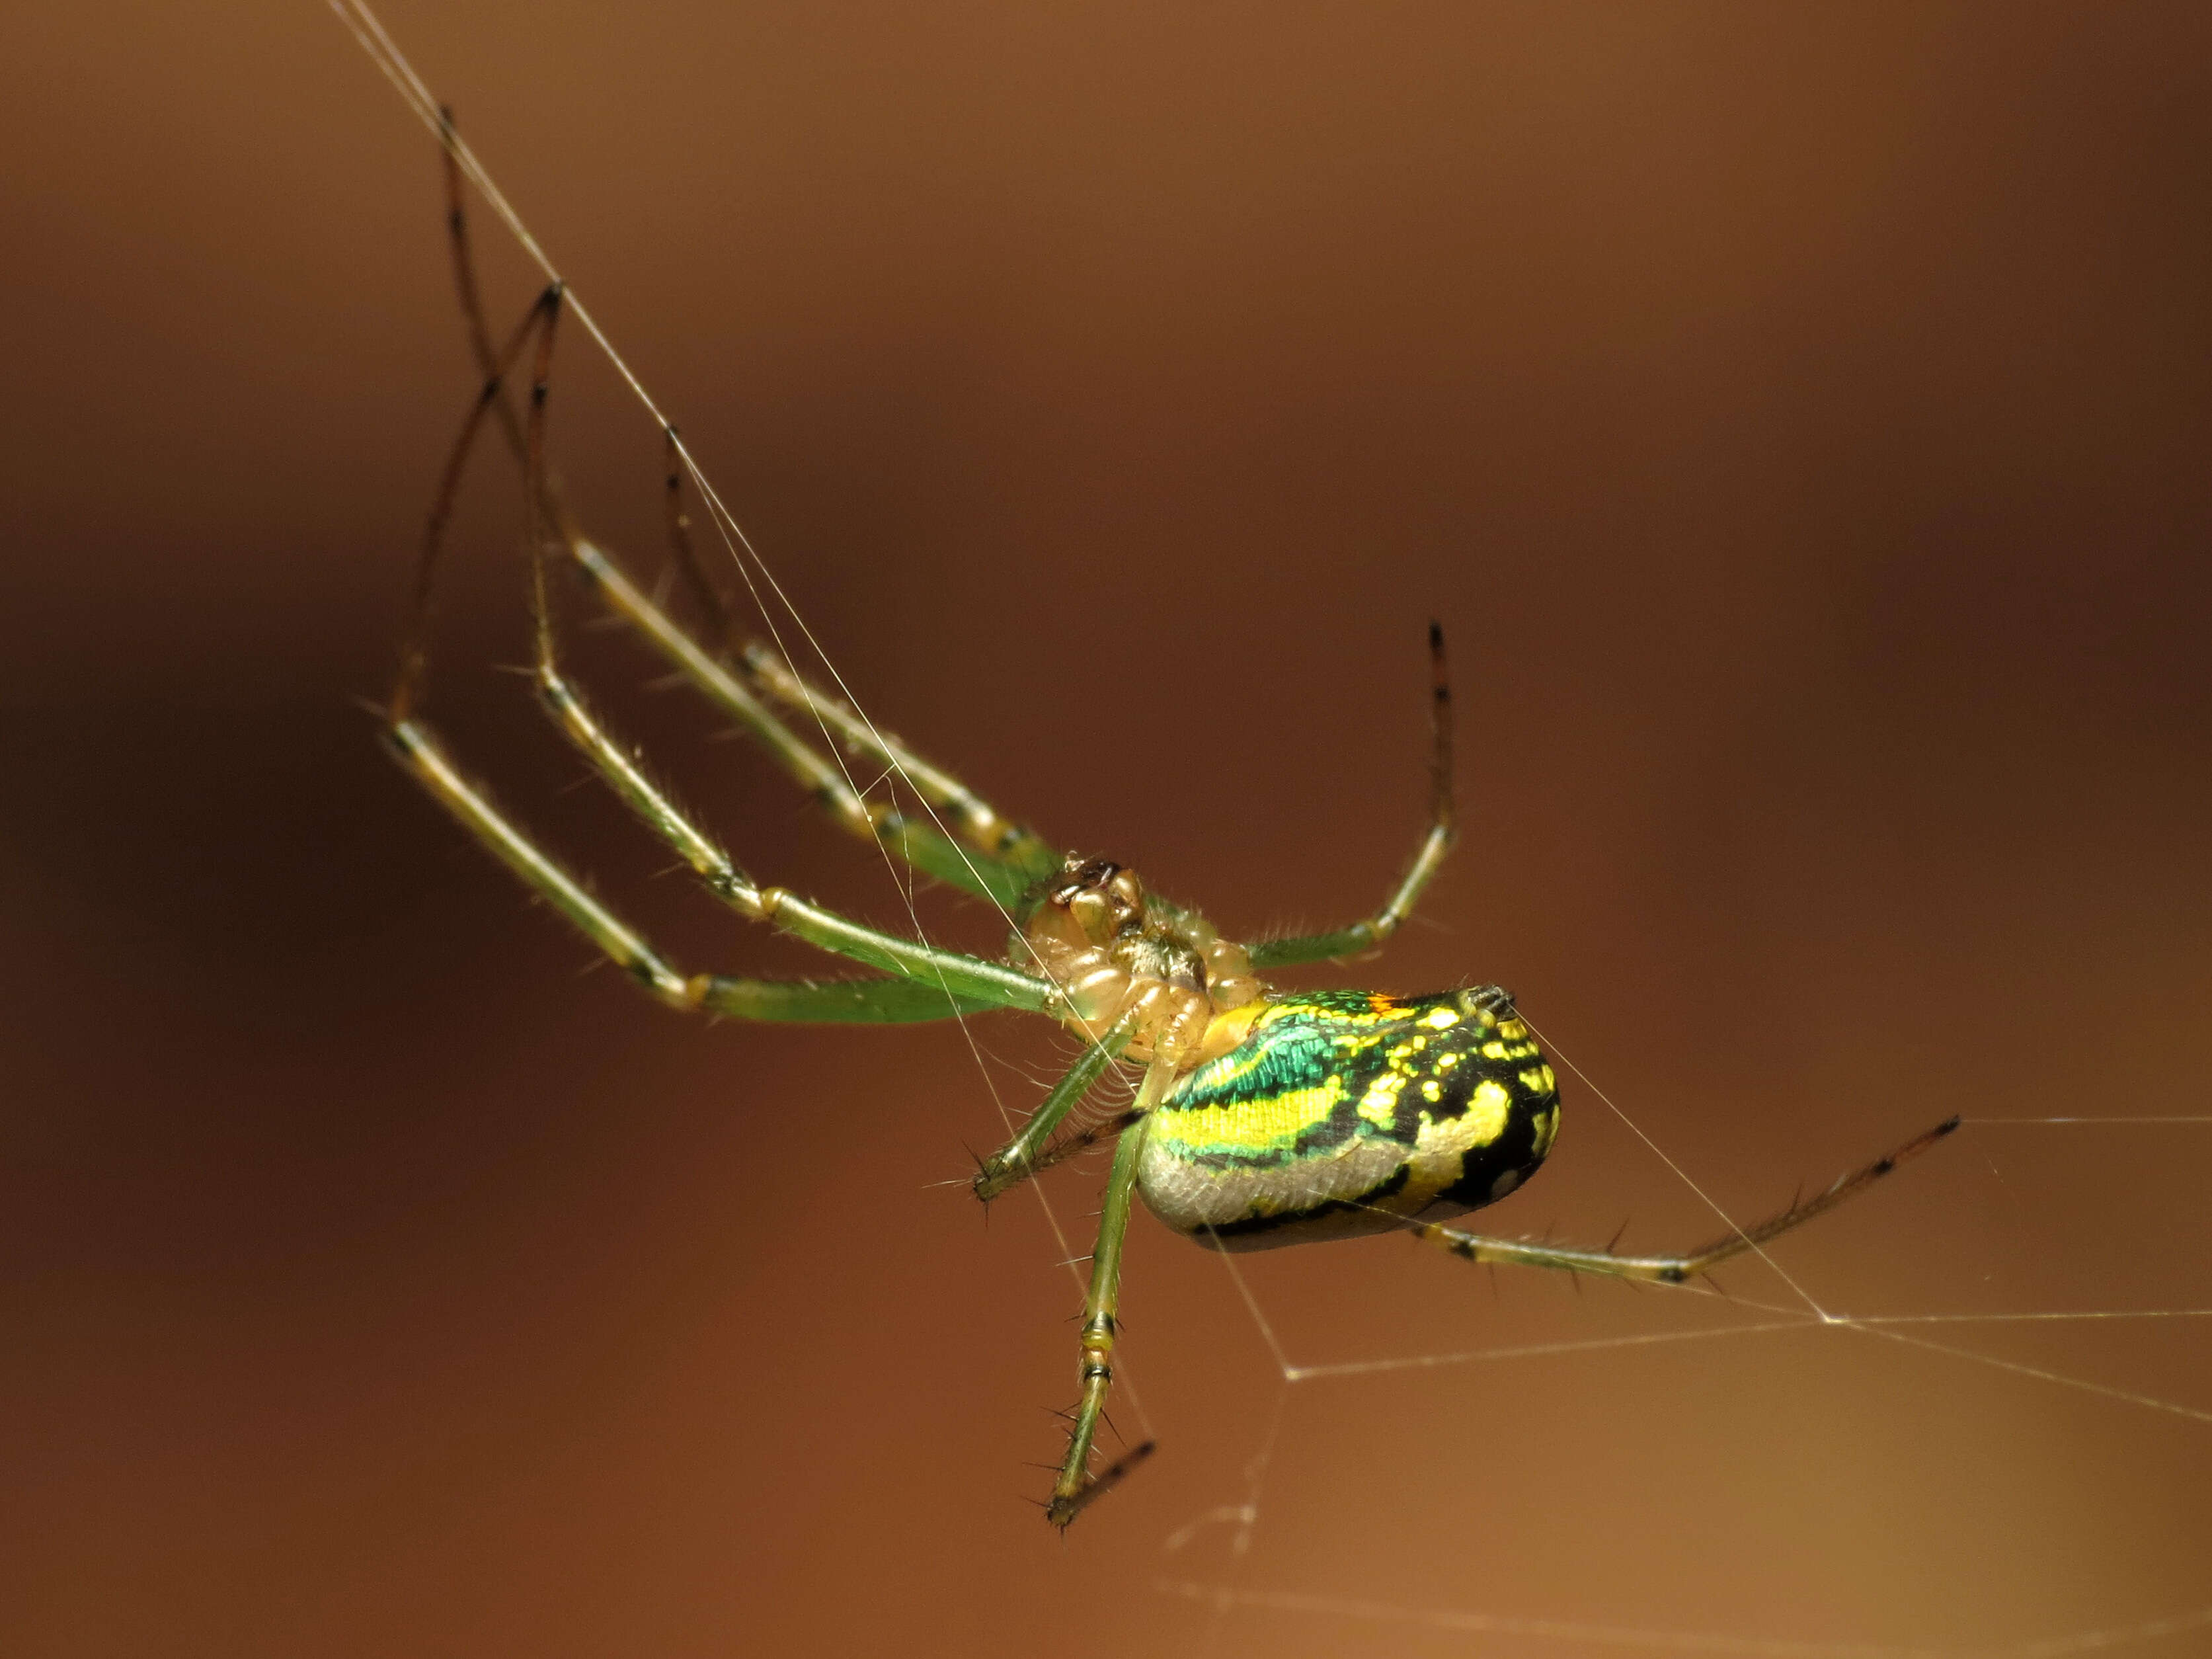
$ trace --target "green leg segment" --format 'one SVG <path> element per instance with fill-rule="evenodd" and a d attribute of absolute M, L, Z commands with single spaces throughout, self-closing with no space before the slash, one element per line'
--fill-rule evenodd
<path fill-rule="evenodd" d="M 860 840 L 880 842 L 923 874 L 1012 908 L 1037 878 L 980 849 L 963 848 L 931 822 L 870 804 L 848 781 L 843 771 L 791 729 L 745 680 L 698 642 L 644 592 L 606 550 L 570 530 L 565 538 L 568 553 L 604 603 L 715 707 L 763 746 L 783 770 L 817 801 L 842 828 Z"/>
<path fill-rule="evenodd" d="M 1154 1109 L 1172 1079 L 1174 1069 L 1170 1062 L 1156 1060 L 1148 1069 L 1134 1108 L 1135 1121 L 1120 1134 L 1103 1202 L 1081 1334 L 1081 1389 L 1066 1454 L 1045 1515 L 1049 1523 L 1064 1528 L 1088 1505 L 1112 1486 L 1152 1449 L 1146 1442 L 1094 1478 L 1089 1459 L 1096 1431 L 1112 1382 L 1120 1265 L 1143 1145 Z"/>
<path fill-rule="evenodd" d="M 387 740 L 398 757 L 432 797 L 489 850 L 623 970 L 663 1002 L 679 1009 L 693 1006 L 689 981 L 642 938 L 599 902 L 493 805 L 482 789 L 453 765 L 434 732 L 419 720 L 400 720 L 387 726 Z"/>
<path fill-rule="evenodd" d="M 1042 1011 L 1058 1001 L 1059 994 L 1050 981 L 1010 968 L 867 927 L 775 887 L 758 887 L 724 850 L 689 820 L 646 776 L 635 760 L 606 734 L 548 655 L 535 672 L 541 700 L 562 731 L 619 798 L 690 865 L 711 891 L 739 913 L 815 945 L 929 988 L 950 1000 Z"/>
<path fill-rule="evenodd" d="M 896 737 L 881 731 L 848 702 L 814 686 L 793 672 L 777 653 L 757 642 L 745 648 L 743 665 L 754 686 L 794 712 L 811 715 L 850 750 L 902 775 L 929 805 L 950 820 L 972 856 L 987 860 L 1015 885 L 1012 896 L 1018 900 L 1034 883 L 1053 877 L 1061 866 L 1063 854 L 1029 830 L 1008 820 L 955 777 L 915 753 Z"/>
<path fill-rule="evenodd" d="M 709 1013 L 775 1023 L 899 1024 L 939 1020 L 996 1007 L 994 1002 L 951 996 L 937 986 L 905 979 L 776 980 L 710 975 L 696 976 L 693 981 L 698 1007 Z"/>
<path fill-rule="evenodd" d="M 628 975 L 667 1006 L 759 1021 L 789 1023 L 896 1023 L 951 1018 L 967 1012 L 1003 1006 L 993 999 L 951 997 L 938 986 L 902 978 L 834 981 L 781 981 L 709 975 L 686 975 L 538 846 L 489 800 L 483 790 L 453 763 L 435 734 L 421 721 L 394 722 L 386 733 L 396 756 L 434 800 Z"/>
<path fill-rule="evenodd" d="M 1042 1153 L 1054 1132 L 1097 1079 L 1128 1045 L 1134 1033 L 1137 1018 L 1133 1014 L 1124 1017 L 1102 1040 L 1089 1046 L 1049 1093 L 1013 1140 L 983 1160 L 972 1182 L 977 1198 L 987 1203 L 1048 1165 Z"/>

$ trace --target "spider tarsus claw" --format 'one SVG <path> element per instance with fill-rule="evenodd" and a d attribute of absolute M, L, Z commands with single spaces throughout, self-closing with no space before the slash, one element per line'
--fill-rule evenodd
<path fill-rule="evenodd" d="M 1096 1475 L 1088 1477 L 1078 1492 L 1065 1495 L 1056 1494 L 1046 1506 L 1046 1519 L 1063 1532 L 1083 1510 L 1123 1480 L 1157 1450 L 1157 1441 L 1148 1440 L 1135 1446 Z"/>

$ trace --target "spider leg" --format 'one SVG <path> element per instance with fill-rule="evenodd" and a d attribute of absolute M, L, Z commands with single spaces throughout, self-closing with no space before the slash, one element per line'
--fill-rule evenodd
<path fill-rule="evenodd" d="M 1139 1018 L 1134 1012 L 1126 1015 L 1097 1042 L 1091 1043 L 1048 1095 L 1013 1139 L 981 1161 L 971 1184 L 977 1198 L 986 1204 L 1047 1166 L 1041 1154 L 1053 1133 L 1097 1080 L 1128 1045 L 1136 1030 Z"/>
<path fill-rule="evenodd" d="M 972 887 L 980 874 L 1003 903 L 1021 899 L 1030 886 L 1059 871 L 1063 855 L 1025 828 L 1010 822 L 956 778 L 862 716 L 848 702 L 817 689 L 793 672 L 779 651 L 761 641 L 742 639 L 723 596 L 695 551 L 681 499 L 685 465 L 673 426 L 666 429 L 665 503 L 671 554 L 701 611 L 710 619 L 721 661 L 734 665 L 753 693 L 813 720 L 825 737 L 907 781 L 932 811 L 931 823 L 910 826 L 904 833 L 921 837 L 919 848 L 940 859 L 950 853 L 957 882 Z M 968 856 L 945 841 L 942 822 L 948 817 Z"/>
<path fill-rule="evenodd" d="M 434 732 L 419 720 L 403 720 L 387 726 L 387 739 L 402 762 L 438 803 L 628 975 L 668 1006 L 759 1021 L 785 1023 L 902 1023 L 950 1018 L 999 1005 L 995 1000 L 951 995 L 939 986 L 903 978 L 822 981 L 744 978 L 708 974 L 687 975 L 587 890 L 494 805 L 482 788 L 454 766 Z"/>
<path fill-rule="evenodd" d="M 1062 854 L 1029 830 L 1006 818 L 952 775 L 916 754 L 898 738 L 880 730 L 845 700 L 816 687 L 799 674 L 769 646 L 757 641 L 745 647 L 741 661 L 754 686 L 787 708 L 816 719 L 847 748 L 903 776 L 924 801 L 949 821 L 972 855 L 989 860 L 1019 878 L 1024 893 L 1033 884 L 1054 875 L 1062 866 Z"/>
<path fill-rule="evenodd" d="M 1416 1237 L 1470 1261 L 1521 1265 L 1678 1285 L 1707 1273 L 1722 1262 L 1758 1247 L 1839 1205 L 1950 1134 L 1960 1123 L 1955 1115 L 1861 1168 L 1843 1176 L 1821 1192 L 1692 1250 L 1678 1255 L 1623 1256 L 1610 1250 L 1483 1237 L 1432 1223 L 1411 1229 Z"/>
<path fill-rule="evenodd" d="M 1410 914 L 1456 840 L 1451 708 L 1443 637 L 1440 625 L 1432 621 L 1428 630 L 1432 677 L 1431 705 L 1431 820 L 1413 863 L 1383 907 L 1371 916 L 1332 931 L 1259 942 L 1249 946 L 1254 969 L 1356 956 L 1381 948 Z"/>
<path fill-rule="evenodd" d="M 556 284 L 544 301 L 527 419 L 525 496 L 530 529 L 531 605 L 536 653 L 534 674 L 540 701 L 563 733 L 601 775 L 603 781 L 694 869 L 711 891 L 739 913 L 827 950 L 939 990 L 944 996 L 1041 1011 L 1060 999 L 1057 988 L 1045 978 L 866 927 L 776 887 L 760 887 L 714 841 L 693 823 L 646 775 L 635 757 L 608 734 L 560 670 L 547 570 L 547 545 L 540 515 L 544 504 L 544 433 L 553 339 L 562 296 Z"/>
<path fill-rule="evenodd" d="M 1039 878 L 1059 867 L 1060 856 L 1030 832 L 1015 830 L 982 808 L 983 820 L 959 804 L 975 801 L 960 786 L 918 762 L 905 762 L 908 779 L 931 805 L 952 811 L 964 831 L 988 819 L 998 845 L 969 833 L 966 850 L 927 818 L 910 818 L 889 804 L 868 802 L 840 767 L 792 730 L 770 708 L 752 671 L 740 666 L 725 605 L 692 550 L 680 502 L 680 473 L 674 428 L 667 429 L 669 537 L 675 562 L 726 644 L 720 653 L 705 648 L 639 586 L 612 554 L 587 538 L 568 513 L 550 476 L 540 470 L 539 506 L 561 546 L 608 608 L 627 623 L 684 678 L 766 750 L 779 766 L 843 829 L 862 841 L 878 842 L 927 875 L 1012 907 Z M 448 229 L 455 284 L 472 348 L 486 381 L 482 403 L 456 450 L 456 469 L 486 413 L 495 417 L 512 453 L 527 469 L 527 434 L 502 385 L 518 339 L 503 351 L 495 346 L 483 308 L 469 238 L 464 185 L 452 139 L 452 112 L 441 110 Z M 417 586 L 424 599 L 410 634 L 410 649 L 419 653 L 431 563 L 426 556 Z M 884 750 L 878 761 L 897 768 L 901 757 Z M 457 474 L 440 495 L 449 503 Z"/>
<path fill-rule="evenodd" d="M 738 912 L 817 945 L 938 991 L 945 998 L 1041 1012 L 1058 1004 L 1061 995 L 1050 981 L 986 960 L 939 948 L 865 926 L 780 888 L 760 885 L 647 779 L 635 758 L 609 736 L 558 668 L 548 636 L 534 673 L 541 702 L 562 730 L 615 793 L 681 855 L 714 894 Z"/>
<path fill-rule="evenodd" d="M 970 844 L 964 848 L 928 818 L 902 813 L 888 802 L 870 802 L 849 781 L 844 770 L 795 732 L 764 699 L 751 673 L 706 648 L 644 591 L 609 551 L 565 524 L 559 541 L 607 609 L 627 623 L 694 688 L 765 749 L 780 767 L 843 829 L 860 840 L 881 843 L 921 872 L 1011 908 L 1039 878 L 1028 868 Z M 927 799 L 929 794 L 909 768 L 906 777 Z M 1028 843 L 1044 844 L 1023 831 Z"/>
<path fill-rule="evenodd" d="M 1112 1381 L 1121 1256 L 1150 1114 L 1173 1078 L 1173 1064 L 1156 1060 L 1148 1069 L 1135 1106 L 1136 1121 L 1119 1136 L 1103 1203 L 1081 1333 L 1080 1395 L 1066 1454 L 1045 1516 L 1051 1524 L 1065 1529 L 1088 1504 L 1108 1490 L 1152 1449 L 1146 1443 L 1094 1479 L 1090 1469 L 1091 1449 Z"/>
<path fill-rule="evenodd" d="M 623 968 L 664 1002 L 758 1018 L 890 1020 L 948 1017 L 975 1006 L 1042 1009 L 1057 1000 L 1057 991 L 1044 979 L 862 926 L 779 889 L 759 887 L 646 780 L 635 762 L 604 733 L 559 672 L 545 567 L 544 416 L 560 289 L 550 287 L 501 351 L 462 428 L 430 516 L 418 568 L 410 629 L 387 713 L 386 736 L 404 764 L 445 808 Z M 748 916 L 893 975 L 899 989 L 867 981 L 833 983 L 686 978 L 502 815 L 448 757 L 435 734 L 413 714 L 425 688 L 429 599 L 445 523 L 466 456 L 488 411 L 501 405 L 505 374 L 522 346 L 534 337 L 538 343 L 526 432 L 525 495 L 529 524 L 530 596 L 539 694 L 563 730 L 622 798 L 685 857 L 717 894 Z"/>

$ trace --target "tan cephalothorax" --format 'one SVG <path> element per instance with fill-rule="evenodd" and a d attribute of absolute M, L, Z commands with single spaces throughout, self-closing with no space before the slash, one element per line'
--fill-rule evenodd
<path fill-rule="evenodd" d="M 1146 894 L 1135 872 L 1108 860 L 1071 856 L 1041 897 L 1010 951 L 1016 966 L 1042 969 L 1065 993 L 1068 1028 L 1096 1043 L 1127 1018 L 1134 1020 L 1125 1057 L 1137 1061 L 1163 1060 L 1181 1072 L 1233 1048 L 1249 1020 L 1234 1017 L 1259 1000 L 1264 992 L 1244 946 L 1225 939 L 1205 917 Z"/>

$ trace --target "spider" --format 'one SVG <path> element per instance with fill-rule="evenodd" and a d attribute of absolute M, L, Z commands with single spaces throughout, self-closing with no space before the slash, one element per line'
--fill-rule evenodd
<path fill-rule="evenodd" d="M 1079 1395 L 1045 1517 L 1060 1529 L 1152 1451 L 1150 1441 L 1097 1469 L 1092 1446 L 1112 1382 L 1121 1247 L 1135 1196 L 1169 1227 L 1214 1250 L 1239 1251 L 1402 1229 L 1463 1259 L 1669 1283 L 1688 1281 L 1833 1207 L 1952 1132 L 1955 1116 L 1780 1212 L 1683 1254 L 1654 1255 L 1476 1235 L 1442 1224 L 1516 1189 L 1546 1159 L 1559 1121 L 1558 1080 L 1507 991 L 1493 985 L 1408 997 L 1359 990 L 1277 991 L 1267 970 L 1375 952 L 1409 916 L 1455 841 L 1450 701 L 1442 629 L 1431 623 L 1430 818 L 1410 868 L 1373 915 L 1318 933 L 1239 944 L 1116 862 L 1061 852 L 797 673 L 776 650 L 741 638 L 688 538 L 675 430 L 668 428 L 667 517 L 672 558 L 711 626 L 707 640 L 682 625 L 569 517 L 545 471 L 545 409 L 562 287 L 550 286 L 503 343 L 495 345 L 477 294 L 450 115 L 446 118 L 445 174 L 453 271 L 483 384 L 451 452 L 428 520 L 383 734 L 395 755 L 439 805 L 648 994 L 675 1009 L 773 1022 L 895 1024 L 1009 1008 L 1047 1016 L 1084 1040 L 1084 1051 L 1010 1142 L 979 1162 L 972 1189 L 987 1202 L 1081 1147 L 1114 1139 L 1079 1334 Z M 860 977 L 787 980 L 685 972 L 606 906 L 491 801 L 422 719 L 431 595 L 446 523 L 469 454 L 487 419 L 500 428 L 524 471 L 535 690 L 546 713 L 603 781 L 737 913 L 875 971 Z M 656 786 L 596 715 L 563 670 L 548 577 L 555 558 L 567 560 L 601 603 L 769 754 L 843 830 L 1001 908 L 1016 927 L 1004 961 L 963 953 L 865 926 L 781 887 L 762 884 Z M 907 780 L 927 809 L 920 818 L 867 798 L 794 726 L 802 715 L 848 751 Z M 1101 1124 L 1066 1131 L 1072 1113 L 1108 1072 L 1140 1068 L 1133 1101 Z M 509 401 L 507 379 L 528 347 L 533 360 L 526 413 Z"/>

